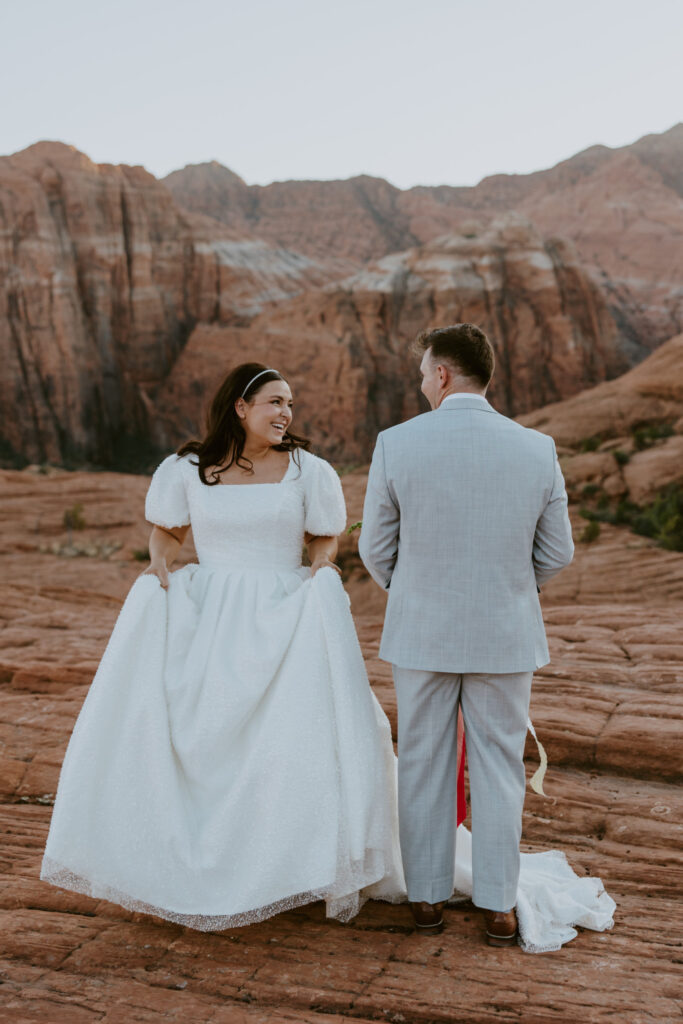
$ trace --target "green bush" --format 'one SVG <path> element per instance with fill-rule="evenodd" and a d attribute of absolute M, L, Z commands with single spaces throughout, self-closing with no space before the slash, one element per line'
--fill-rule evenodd
<path fill-rule="evenodd" d="M 659 440 L 672 436 L 674 432 L 672 423 L 655 423 L 653 424 L 642 424 L 635 428 L 632 433 L 636 450 L 643 450 L 652 447 Z"/>
<path fill-rule="evenodd" d="M 583 486 L 581 493 L 585 497 L 592 497 L 596 495 L 600 490 L 599 484 L 594 483 L 589 483 Z"/>
<path fill-rule="evenodd" d="M 83 515 L 83 507 L 81 503 L 77 503 L 65 510 L 63 516 L 63 526 L 68 530 L 83 530 L 86 525 L 85 519 Z"/>
<path fill-rule="evenodd" d="M 600 434 L 584 439 L 579 446 L 579 451 L 582 453 L 594 452 L 598 449 L 603 440 Z"/>
<path fill-rule="evenodd" d="M 668 550 L 683 551 L 683 486 L 679 484 L 671 484 L 660 492 L 649 505 L 639 506 L 624 498 L 612 506 L 603 507 L 602 502 L 595 508 L 583 506 L 579 509 L 579 514 L 590 522 L 604 522 L 616 525 L 626 525 L 637 534 L 651 538 L 660 546 Z"/>
<path fill-rule="evenodd" d="M 596 519 L 592 519 L 583 530 L 579 538 L 580 543 L 592 543 L 600 536 L 601 530 L 600 524 Z"/>
<path fill-rule="evenodd" d="M 612 453 L 616 461 L 619 466 L 623 466 L 629 462 L 631 457 L 629 453 L 621 449 L 615 449 Z"/>
<path fill-rule="evenodd" d="M 133 559 L 138 562 L 143 562 L 150 561 L 150 555 L 148 547 L 143 549 L 133 549 L 132 554 Z"/>
<path fill-rule="evenodd" d="M 650 505 L 643 507 L 633 516 L 632 527 L 635 532 L 654 539 L 658 545 L 668 550 L 683 551 L 683 488 L 679 485 L 671 485 L 661 492 Z"/>

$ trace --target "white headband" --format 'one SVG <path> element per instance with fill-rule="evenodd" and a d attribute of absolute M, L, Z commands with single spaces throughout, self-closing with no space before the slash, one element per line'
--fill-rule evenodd
<path fill-rule="evenodd" d="M 245 388 L 240 397 L 242 400 L 254 382 L 260 377 L 265 374 L 270 372 L 279 373 L 279 372 L 273 369 L 267 369 L 260 372 L 255 376 L 251 379 Z"/>

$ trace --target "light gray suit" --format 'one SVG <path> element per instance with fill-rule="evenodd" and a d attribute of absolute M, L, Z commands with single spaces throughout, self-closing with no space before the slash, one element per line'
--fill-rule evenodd
<path fill-rule="evenodd" d="M 523 754 L 532 672 L 549 661 L 537 588 L 572 560 L 573 546 L 564 482 L 552 439 L 496 413 L 483 396 L 459 395 L 446 398 L 439 408 L 379 434 L 369 475 L 359 547 L 363 561 L 373 578 L 390 592 L 379 656 L 393 664 L 399 715 L 399 808 L 402 856 L 410 900 L 434 903 L 449 898 L 453 890 L 456 730 L 457 706 L 461 703 L 466 732 L 472 808 L 474 903 L 495 910 L 508 910 L 515 902 L 519 868 L 519 844 L 525 784 Z"/>

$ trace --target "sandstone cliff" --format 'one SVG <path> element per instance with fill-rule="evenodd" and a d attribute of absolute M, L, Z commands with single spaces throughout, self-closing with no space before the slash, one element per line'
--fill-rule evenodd
<path fill-rule="evenodd" d="M 613 376 L 626 366 L 619 332 L 602 294 L 584 273 L 571 246 L 558 240 L 543 240 L 527 221 L 513 215 L 475 237 L 450 236 L 386 258 L 339 283 L 305 293 L 261 314 L 247 328 L 197 326 L 159 393 L 156 406 L 165 425 L 165 438 L 168 446 L 197 430 L 203 407 L 224 371 L 240 357 L 257 358 L 279 368 L 292 384 L 296 402 L 296 428 L 312 436 L 318 451 L 343 461 L 368 460 L 377 432 L 426 408 L 419 391 L 419 373 L 408 349 L 417 332 L 425 326 L 469 320 L 482 324 L 495 344 L 498 364 L 491 396 L 495 406 L 510 416 L 577 392 L 594 381 Z"/>
<path fill-rule="evenodd" d="M 681 168 L 683 126 L 616 152 L 597 146 L 546 172 L 486 179 L 476 188 L 418 188 L 403 192 L 379 179 L 363 177 L 344 182 L 289 182 L 256 188 L 216 163 L 176 172 L 162 185 L 140 167 L 97 165 L 71 147 L 44 142 L 0 162 L 0 459 L 138 466 L 150 463 L 161 447 L 196 429 L 203 397 L 227 366 L 248 353 L 281 365 L 297 386 L 303 421 L 327 453 L 347 459 L 365 458 L 376 430 L 418 410 L 419 397 L 404 348 L 419 328 L 458 318 L 476 319 L 491 333 L 499 355 L 494 399 L 503 412 L 517 414 L 562 398 L 620 372 L 673 333 L 680 319 Z M 337 398 L 321 400 L 321 384 L 333 386 Z"/>
<path fill-rule="evenodd" d="M 528 217 L 545 234 L 559 234 L 574 241 L 583 263 L 609 292 L 611 303 L 631 337 L 633 361 L 683 328 L 680 282 L 683 267 L 680 240 L 683 229 L 683 123 L 660 135 L 649 135 L 619 150 L 597 145 L 549 169 L 526 175 L 493 175 L 473 187 L 416 187 L 402 192 L 383 180 L 361 177 L 343 181 L 278 182 L 267 186 L 248 186 L 220 164 L 190 165 L 164 179 L 180 204 L 235 227 L 249 227 L 261 237 L 316 257 L 330 252 L 359 261 L 380 258 L 390 252 L 426 242 L 450 231 L 480 230 L 501 214 L 516 210 Z"/>
<path fill-rule="evenodd" d="M 0 351 L 4 370 L 0 379 L 1 436 L 5 456 L 14 452 L 33 460 L 91 459 L 106 462 L 114 458 L 122 437 L 147 433 L 150 395 L 169 372 L 196 322 L 245 322 L 266 305 L 326 281 L 341 271 L 331 260 L 326 266 L 253 237 L 240 236 L 204 218 L 178 210 L 168 190 L 141 167 L 97 165 L 73 148 L 55 143 L 40 143 L 12 157 L 0 159 Z"/>

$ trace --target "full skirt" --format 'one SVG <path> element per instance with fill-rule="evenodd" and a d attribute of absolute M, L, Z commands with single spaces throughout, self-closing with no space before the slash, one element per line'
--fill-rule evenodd
<path fill-rule="evenodd" d="M 41 875 L 48 882 L 201 930 L 216 930 L 257 922 L 278 912 L 321 899 L 329 916 L 348 922 L 369 898 L 401 903 L 407 899 L 398 842 L 397 775 L 389 721 L 370 688 L 345 592 L 335 571 L 249 569 L 232 571 L 191 564 L 171 574 L 167 592 L 152 575 L 138 578 L 125 602 L 74 729 L 63 764 Z M 611 926 L 615 905 L 598 879 L 577 877 L 559 850 L 523 855 L 517 906 L 522 947 L 534 953 L 558 948 L 576 934 L 575 925 L 602 930 Z M 470 834 L 462 825 L 457 830 L 454 902 L 472 894 Z"/>

